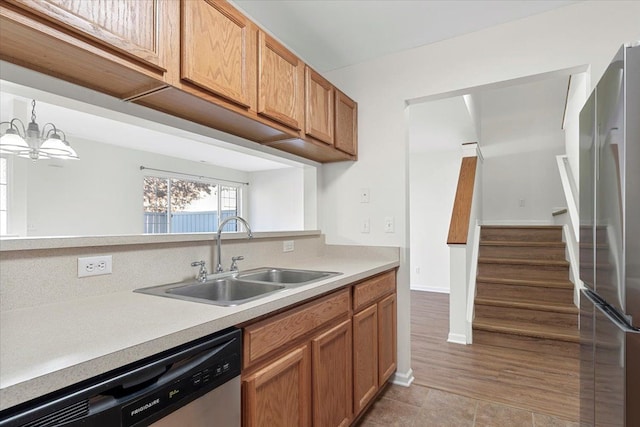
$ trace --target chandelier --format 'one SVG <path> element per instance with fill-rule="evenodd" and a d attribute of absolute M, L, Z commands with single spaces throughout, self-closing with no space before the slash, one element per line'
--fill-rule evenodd
<path fill-rule="evenodd" d="M 66 134 L 51 123 L 47 123 L 43 126 L 41 131 L 36 119 L 35 107 L 36 101 L 32 99 L 32 108 L 31 121 L 26 128 L 21 120 L 14 118 L 10 121 L 0 123 L 0 127 L 4 125 L 9 125 L 5 131 L 0 133 L 0 154 L 13 154 L 20 157 L 29 158 L 33 160 L 44 159 L 79 159 L 78 155 L 66 139 Z"/>

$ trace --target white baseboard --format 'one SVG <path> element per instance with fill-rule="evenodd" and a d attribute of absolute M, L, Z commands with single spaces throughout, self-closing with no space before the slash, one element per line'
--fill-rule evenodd
<path fill-rule="evenodd" d="M 422 291 L 427 292 L 432 292 L 448 294 L 450 293 L 450 289 L 446 288 L 433 287 L 418 285 L 410 285 L 410 290 Z"/>
<path fill-rule="evenodd" d="M 449 332 L 447 341 L 451 343 L 453 343 L 467 345 L 467 338 L 464 334 L 460 334 L 450 333 Z"/>
<path fill-rule="evenodd" d="M 413 370 L 409 369 L 406 373 L 401 373 L 397 371 L 391 380 L 391 383 L 402 386 L 407 387 L 409 387 L 414 380 Z"/>
<path fill-rule="evenodd" d="M 498 225 L 517 226 L 519 225 L 524 226 L 547 225 L 555 225 L 553 219 L 547 220 L 482 220 L 480 225 Z"/>

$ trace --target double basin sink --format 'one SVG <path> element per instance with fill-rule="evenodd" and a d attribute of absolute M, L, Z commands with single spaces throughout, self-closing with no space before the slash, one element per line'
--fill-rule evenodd
<path fill-rule="evenodd" d="M 265 267 L 241 272 L 234 272 L 211 275 L 203 282 L 194 280 L 185 282 L 136 289 L 135 292 L 224 306 L 233 306 L 245 303 L 285 290 L 323 280 L 342 273 L 333 272 L 276 268 Z"/>

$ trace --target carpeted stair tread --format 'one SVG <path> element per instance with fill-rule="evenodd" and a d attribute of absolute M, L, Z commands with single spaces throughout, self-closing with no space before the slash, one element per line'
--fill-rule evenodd
<path fill-rule="evenodd" d="M 552 241 L 512 241 L 490 240 L 480 242 L 480 246 L 503 246 L 520 247 L 518 246 L 527 247 L 563 247 L 566 245 L 564 242 Z"/>
<path fill-rule="evenodd" d="M 481 305 L 485 305 L 516 308 L 542 311 L 573 314 L 578 314 L 579 312 L 578 308 L 573 304 L 567 304 L 552 302 L 542 302 L 528 301 L 528 302 L 509 300 L 496 298 L 476 297 L 475 299 L 475 303 Z"/>
<path fill-rule="evenodd" d="M 542 325 L 506 320 L 497 320 L 493 319 L 491 322 L 483 321 L 473 321 L 473 329 L 499 333 L 519 335 L 537 338 L 550 339 L 571 342 L 579 342 L 579 334 L 577 329 L 558 326 Z"/>
<path fill-rule="evenodd" d="M 540 266 L 566 267 L 570 266 L 569 265 L 568 261 L 564 260 L 531 259 L 511 258 L 478 257 L 478 263 L 491 264 L 523 265 Z"/>
<path fill-rule="evenodd" d="M 569 280 L 546 280 L 524 279 L 511 279 L 488 276 L 478 276 L 475 282 L 511 285 L 516 285 L 541 287 L 574 289 L 573 283 Z"/>

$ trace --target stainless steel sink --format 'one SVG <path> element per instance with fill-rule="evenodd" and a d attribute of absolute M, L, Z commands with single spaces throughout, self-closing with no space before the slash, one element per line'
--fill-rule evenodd
<path fill-rule="evenodd" d="M 233 306 L 249 302 L 282 290 L 286 287 L 282 285 L 262 283 L 255 283 L 237 279 L 233 277 L 228 277 L 224 278 L 212 279 L 205 282 L 200 282 L 194 281 L 142 288 L 133 291 L 136 292 L 165 297 L 205 303 L 224 306 Z"/>
<path fill-rule="evenodd" d="M 208 276 L 208 280 L 202 282 L 194 280 L 157 286 L 136 289 L 134 292 L 217 305 L 226 306 L 233 306 L 249 302 L 291 288 L 308 284 L 340 274 L 335 272 L 287 269 L 265 267 L 244 272 L 233 272 Z"/>
<path fill-rule="evenodd" d="M 280 285 L 248 282 L 232 278 L 210 281 L 203 283 L 196 283 L 169 289 L 165 292 L 172 294 L 193 298 L 214 301 L 228 305 L 235 303 L 244 302 L 266 294 L 269 294 L 284 288 L 284 286 Z"/>
<path fill-rule="evenodd" d="M 252 270 L 245 272 L 239 273 L 237 277 L 243 280 L 250 281 L 285 284 L 306 284 L 340 274 L 335 272 L 317 271 L 290 269 L 270 268 L 262 268 L 260 269 Z"/>

